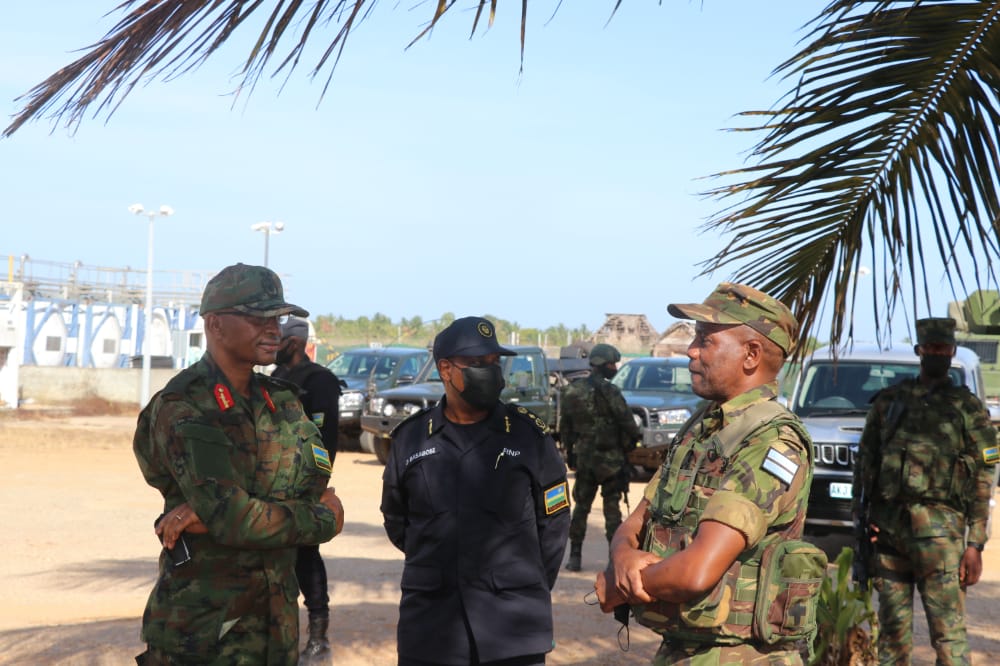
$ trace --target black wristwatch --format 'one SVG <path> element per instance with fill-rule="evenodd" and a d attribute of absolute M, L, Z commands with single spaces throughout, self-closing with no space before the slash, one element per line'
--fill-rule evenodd
<path fill-rule="evenodd" d="M 978 551 L 982 552 L 984 549 L 984 544 L 979 543 L 969 542 L 966 547 L 970 547 L 975 549 Z"/>

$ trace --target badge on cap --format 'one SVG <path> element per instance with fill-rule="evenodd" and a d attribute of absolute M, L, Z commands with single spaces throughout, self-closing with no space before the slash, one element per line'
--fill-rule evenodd
<path fill-rule="evenodd" d="M 480 334 L 484 337 L 489 338 L 493 338 L 493 331 L 490 325 L 487 322 L 483 321 L 478 323 L 477 329 Z"/>

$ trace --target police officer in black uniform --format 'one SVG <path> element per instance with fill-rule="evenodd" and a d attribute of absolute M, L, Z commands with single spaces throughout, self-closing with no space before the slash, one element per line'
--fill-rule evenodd
<path fill-rule="evenodd" d="M 457 319 L 434 339 L 433 353 L 446 393 L 439 404 L 413 415 L 394 430 L 389 458 L 384 471 L 381 509 L 388 538 L 405 554 L 397 637 L 400 666 L 495 664 L 506 666 L 542 664 L 554 645 L 551 595 L 566 545 L 570 517 L 565 465 L 544 422 L 524 408 L 498 401 L 504 384 L 499 357 L 515 353 L 498 345 L 493 323 L 479 316 Z"/>
<path fill-rule="evenodd" d="M 305 346 L 309 336 L 308 321 L 297 317 L 290 317 L 281 330 L 281 344 L 276 359 L 277 366 L 271 376 L 296 384 L 299 389 L 299 397 L 305 413 L 319 429 L 332 466 L 337 452 L 340 381 L 329 369 L 312 361 L 305 353 Z M 304 664 L 312 658 L 327 658 L 331 652 L 327 636 L 329 624 L 329 600 L 326 569 L 318 545 L 298 547 L 296 563 L 296 574 L 308 613 L 309 638 L 301 656 Z"/>

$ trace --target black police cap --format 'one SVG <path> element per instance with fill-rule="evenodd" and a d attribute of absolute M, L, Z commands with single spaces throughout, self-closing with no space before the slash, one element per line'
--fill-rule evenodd
<path fill-rule="evenodd" d="M 459 356 L 467 356 L 474 357 L 495 354 L 511 356 L 516 355 L 514 351 L 501 347 L 497 341 L 495 327 L 491 321 L 481 317 L 464 317 L 455 320 L 435 337 L 433 345 L 433 355 L 435 360 Z"/>

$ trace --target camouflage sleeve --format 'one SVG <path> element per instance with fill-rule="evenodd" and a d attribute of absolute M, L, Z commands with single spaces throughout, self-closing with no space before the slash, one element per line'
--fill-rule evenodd
<path fill-rule="evenodd" d="M 564 444 L 568 447 L 572 447 L 578 438 L 579 434 L 575 426 L 575 420 L 574 413 L 576 409 L 576 401 L 572 385 L 564 388 L 561 394 L 560 418 L 558 426 L 560 437 Z"/>
<path fill-rule="evenodd" d="M 619 428 L 630 438 L 633 443 L 638 441 L 642 438 L 642 434 L 620 390 L 615 386 L 606 382 L 605 394 L 612 413 Z"/>
<path fill-rule="evenodd" d="M 769 425 L 751 436 L 746 444 L 730 459 L 719 489 L 709 499 L 701 520 L 711 520 L 725 524 L 743 533 L 749 547 L 755 546 L 771 527 L 791 523 L 805 510 L 811 479 L 807 445 L 791 427 L 786 425 Z"/>
<path fill-rule="evenodd" d="M 968 530 L 968 542 L 984 544 L 987 539 L 987 524 L 990 512 L 989 502 L 993 492 L 994 469 L 997 458 L 997 433 L 991 423 L 987 410 L 975 396 L 969 394 L 964 411 L 966 420 L 965 435 L 965 456 L 974 462 L 975 473 L 966 515 Z"/>
<path fill-rule="evenodd" d="M 287 497 L 276 499 L 251 496 L 238 477 L 240 447 L 232 443 L 221 429 L 199 423 L 201 416 L 193 406 L 181 399 L 165 399 L 151 422 L 151 455 L 159 467 L 170 471 L 180 495 L 179 500 L 187 502 L 206 526 L 211 537 L 220 544 L 236 547 L 264 549 L 323 543 L 332 539 L 336 530 L 336 518 L 331 510 L 313 498 Z M 306 478 L 301 485 L 304 497 L 313 496 L 316 485 Z"/>

